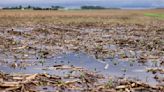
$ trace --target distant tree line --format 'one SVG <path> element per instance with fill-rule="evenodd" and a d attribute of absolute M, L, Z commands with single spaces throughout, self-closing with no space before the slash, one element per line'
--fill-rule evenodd
<path fill-rule="evenodd" d="M 157 9 L 164 9 L 164 8 L 160 7 L 161 8 L 154 8 Z"/>
<path fill-rule="evenodd" d="M 61 6 L 57 6 L 45 7 L 47 8 L 40 7 L 30 6 L 30 5 L 26 7 L 24 7 L 20 5 L 21 6 L 9 7 L 5 7 L 1 9 L 6 10 L 24 10 L 25 9 L 30 10 L 28 9 L 33 10 L 56 10 L 63 9 L 65 8 Z"/>
<path fill-rule="evenodd" d="M 22 8 L 21 4 L 20 6 L 11 7 L 7 7 L 1 8 L 5 10 L 12 9 L 22 9 Z"/>
<path fill-rule="evenodd" d="M 105 7 L 97 6 L 81 6 L 81 9 L 105 9 Z"/>
<path fill-rule="evenodd" d="M 55 10 L 64 9 L 64 7 L 60 6 L 55 6 L 47 7 L 43 8 L 43 7 L 29 6 L 31 5 L 24 7 L 20 5 L 19 6 L 11 7 L 5 7 L 1 9 L 6 10 Z M 121 9 L 119 8 L 108 8 L 100 6 L 81 6 L 81 10 L 92 9 L 96 9 L 94 10 L 99 9 Z"/>
<path fill-rule="evenodd" d="M 119 8 L 108 8 L 100 6 L 81 6 L 82 11 L 83 10 L 88 9 L 121 9 Z"/>

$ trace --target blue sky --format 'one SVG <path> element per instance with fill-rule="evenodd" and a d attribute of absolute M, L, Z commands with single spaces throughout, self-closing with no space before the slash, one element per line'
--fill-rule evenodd
<path fill-rule="evenodd" d="M 141 8 L 148 7 L 148 8 L 155 7 L 164 7 L 164 0 L 0 0 L 0 7 L 11 6 L 23 5 L 25 6 L 29 5 L 38 6 L 46 7 L 54 5 L 60 5 L 66 7 L 79 7 L 83 5 L 95 5 L 109 7 L 137 7 Z"/>

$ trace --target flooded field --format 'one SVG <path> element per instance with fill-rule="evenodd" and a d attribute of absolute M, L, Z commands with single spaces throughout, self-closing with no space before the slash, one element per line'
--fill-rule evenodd
<path fill-rule="evenodd" d="M 157 84 L 162 82 L 162 80 L 160 81 L 156 80 L 154 77 L 158 75 L 158 76 L 162 77 L 163 76 L 162 73 L 153 74 L 148 72 L 148 69 L 152 69 L 150 68 L 157 69 L 157 68 L 161 69 L 164 67 L 156 65 L 155 64 L 151 62 L 144 63 L 138 64 L 140 63 L 131 61 L 130 62 L 125 60 L 125 61 L 120 60 L 117 58 L 111 59 L 107 59 L 104 61 L 100 61 L 93 58 L 85 54 L 81 53 L 68 53 L 70 54 L 63 55 L 50 59 L 44 59 L 44 62 L 42 63 L 39 61 L 31 59 L 31 61 L 35 61 L 34 64 L 35 65 L 24 67 L 10 67 L 6 65 L 7 66 L 1 66 L 1 71 L 8 73 L 13 73 L 32 74 L 41 73 L 56 74 L 61 76 L 70 74 L 70 70 L 67 70 L 67 68 L 72 67 L 80 67 L 88 70 L 93 71 L 100 74 L 101 73 L 107 76 L 111 75 L 114 76 L 120 77 L 124 77 L 141 80 L 150 84 L 151 85 L 157 85 Z M 56 71 L 56 67 L 59 67 L 59 71 L 58 68 Z M 63 71 L 60 70 L 60 68 L 62 69 L 63 67 Z M 32 63 L 30 62 L 31 63 L 26 63 L 28 64 Z"/>
<path fill-rule="evenodd" d="M 118 11 L 111 10 L 107 11 L 98 11 L 102 13 L 97 15 L 96 11 L 92 11 L 88 14 L 87 11 L 55 11 L 4 11 L 0 11 L 0 40 L 0 90 L 13 91 L 13 92 L 26 91 L 33 92 L 37 91 L 52 92 L 57 91 L 72 92 L 101 92 L 153 92 L 163 92 L 164 88 L 164 20 L 147 16 L 144 16 L 144 12 L 159 13 L 164 10 L 129 11 L 131 10 Z M 118 15 L 122 13 L 125 15 Z M 32 14 L 31 17 L 27 15 Z M 112 11 L 115 14 L 111 14 Z M 144 18 L 145 22 L 142 22 Z"/>

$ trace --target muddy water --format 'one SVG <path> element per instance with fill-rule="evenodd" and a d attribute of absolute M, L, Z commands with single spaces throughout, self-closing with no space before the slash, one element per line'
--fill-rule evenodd
<path fill-rule="evenodd" d="M 83 53 L 68 53 L 66 54 L 60 55 L 56 57 L 48 59 L 38 59 L 33 58 L 25 60 L 23 61 L 30 64 L 32 64 L 31 65 L 24 67 L 12 67 L 6 64 L 0 65 L 0 70 L 7 73 L 28 73 L 32 74 L 39 73 L 46 73 L 58 75 L 62 76 L 70 73 L 71 70 L 56 70 L 52 68 L 55 65 L 68 65 L 72 66 L 81 67 L 87 69 L 91 71 L 95 71 L 98 73 L 103 74 L 107 76 L 112 76 L 123 77 L 140 80 L 143 82 L 150 83 L 148 84 L 155 85 L 159 83 L 153 78 L 155 75 L 146 71 L 147 68 L 154 67 L 150 62 L 143 64 L 135 62 L 132 62 L 120 60 L 116 58 L 111 59 L 107 59 L 104 61 L 97 60 L 90 56 Z M 159 76 L 163 76 L 162 74 L 158 74 Z"/>

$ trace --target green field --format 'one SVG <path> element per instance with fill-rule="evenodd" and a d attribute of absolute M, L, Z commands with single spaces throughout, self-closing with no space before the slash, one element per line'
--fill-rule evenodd
<path fill-rule="evenodd" d="M 150 13 L 145 13 L 144 15 L 149 17 L 153 17 L 157 18 L 164 19 L 164 14 L 160 14 Z"/>

